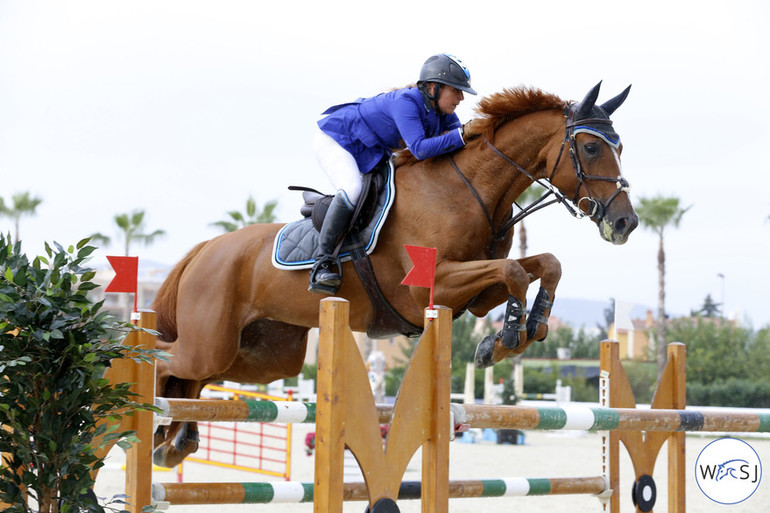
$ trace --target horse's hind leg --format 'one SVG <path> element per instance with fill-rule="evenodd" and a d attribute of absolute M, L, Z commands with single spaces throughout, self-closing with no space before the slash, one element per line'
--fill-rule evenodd
<path fill-rule="evenodd" d="M 198 449 L 199 441 L 197 422 L 173 422 L 168 426 L 159 426 L 154 435 L 154 442 L 153 461 L 156 465 L 171 468 L 182 462 L 184 458 Z M 202 383 L 187 380 L 183 380 L 170 376 L 164 380 L 165 386 L 160 389 L 163 397 L 174 398 L 197 398 L 202 388 Z"/>

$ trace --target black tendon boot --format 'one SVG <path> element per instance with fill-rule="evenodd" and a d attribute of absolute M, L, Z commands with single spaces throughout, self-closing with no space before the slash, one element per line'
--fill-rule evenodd
<path fill-rule="evenodd" d="M 350 222 L 354 209 L 347 203 L 344 192 L 338 192 L 331 202 L 324 219 L 319 238 L 319 252 L 310 274 L 309 291 L 333 295 L 337 292 L 342 280 L 340 267 L 338 259 L 334 254 L 339 239 L 344 233 Z"/>
<path fill-rule="evenodd" d="M 541 286 L 534 302 L 526 323 L 527 333 L 528 340 L 534 338 L 537 334 L 540 323 L 547 327 L 548 323 L 548 317 L 545 313 L 547 309 L 549 313 L 553 305 L 553 300 L 549 296 L 548 292 Z M 537 340 L 542 341 L 545 337 Z"/>
<path fill-rule="evenodd" d="M 517 348 L 520 344 L 520 333 L 526 331 L 526 326 L 522 324 L 522 319 L 525 313 L 525 309 L 517 298 L 511 295 L 508 300 L 503 327 L 500 333 L 502 345 L 506 348 L 511 349 Z"/>

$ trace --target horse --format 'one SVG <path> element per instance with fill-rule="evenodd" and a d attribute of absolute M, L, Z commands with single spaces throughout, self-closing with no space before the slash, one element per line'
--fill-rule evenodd
<path fill-rule="evenodd" d="M 638 223 L 620 167 L 621 146 L 609 116 L 624 102 L 630 88 L 601 105 L 596 105 L 601 81 L 579 102 L 564 101 L 557 96 L 532 87 L 509 88 L 481 99 L 476 109 L 478 115 L 466 127 L 467 146 L 453 153 L 421 162 L 404 152 L 396 156 L 395 200 L 369 260 L 382 295 L 407 325 L 420 326 L 429 300 L 429 289 L 400 285 L 412 264 L 403 244 L 436 248 L 434 302 L 450 308 L 456 316 L 467 310 L 479 318 L 508 300 L 503 329 L 479 343 L 475 363 L 482 367 L 523 352 L 528 345 L 547 336 L 547 320 L 561 275 L 560 262 L 550 253 L 515 260 L 507 258 L 513 242 L 513 205 L 518 196 L 535 181 L 549 188 L 550 201 L 564 204 L 575 217 L 588 217 L 598 226 L 601 237 L 614 244 L 623 244 Z M 307 272 L 279 269 L 271 264 L 271 252 L 281 224 L 254 224 L 198 244 L 171 271 L 151 307 L 158 313 L 158 347 L 170 353 L 168 361 L 158 361 L 156 389 L 159 396 L 197 398 L 204 384 L 221 380 L 260 384 L 298 375 L 304 362 L 308 330 L 318 324 L 319 295 L 307 291 Z M 197 426 L 193 423 L 173 423 L 156 431 L 154 461 L 161 466 L 172 467 L 197 449 Z M 366 332 L 378 316 L 362 282 L 345 261 L 342 266 L 345 277 L 337 295 L 350 301 L 351 330 Z M 527 288 L 538 279 L 541 285 L 528 315 L 526 308 Z M 399 331 L 398 323 L 380 324 L 376 334 Z"/>

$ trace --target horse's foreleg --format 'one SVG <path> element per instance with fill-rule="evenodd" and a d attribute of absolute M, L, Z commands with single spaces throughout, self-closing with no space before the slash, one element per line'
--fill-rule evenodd
<path fill-rule="evenodd" d="M 561 276 L 561 266 L 558 260 L 551 254 L 542 254 L 522 259 L 517 261 L 528 274 L 530 282 L 541 280 L 541 286 L 527 318 L 523 336 L 524 342 L 513 346 L 506 335 L 506 330 L 516 329 L 522 330 L 520 319 L 524 316 L 518 314 L 519 310 L 514 297 L 509 298 L 503 330 L 494 335 L 486 337 L 477 347 L 475 361 L 477 367 L 482 368 L 490 366 L 504 358 L 521 354 L 534 340 L 542 340 L 546 337 L 548 330 L 547 323 L 555 295 L 555 291 Z"/>
<path fill-rule="evenodd" d="M 435 298 L 437 303 L 448 306 L 456 310 L 468 306 L 474 315 L 482 316 L 511 296 L 517 298 L 523 306 L 526 300 L 526 294 L 530 281 L 529 274 L 517 261 L 508 259 L 463 262 L 443 261 L 436 268 Z M 424 289 L 415 289 L 416 293 L 424 294 Z"/>
<path fill-rule="evenodd" d="M 468 309 L 475 315 L 484 316 L 490 310 L 507 299 L 504 328 L 496 334 L 486 337 L 477 347 L 475 361 L 478 368 L 488 367 L 508 357 L 522 353 L 535 340 L 545 339 L 548 330 L 547 321 L 561 274 L 561 264 L 552 254 L 541 254 L 516 261 L 508 260 L 498 260 L 445 265 L 437 267 L 437 283 L 443 288 L 452 289 L 463 297 L 466 302 L 472 299 Z M 540 279 L 540 289 L 528 317 L 525 313 L 525 301 L 528 284 Z"/>
<path fill-rule="evenodd" d="M 506 259 L 466 262 L 442 262 L 437 268 L 437 282 L 436 296 L 439 303 L 464 306 L 470 304 L 473 315 L 485 315 L 489 309 L 508 299 L 503 328 L 497 335 L 487 337 L 478 345 L 475 359 L 478 367 L 487 367 L 501 360 L 518 348 L 526 345 L 526 294 L 530 281 L 529 273 L 516 261 Z"/>
<path fill-rule="evenodd" d="M 542 254 L 525 258 L 518 261 L 530 275 L 532 282 L 540 278 L 540 288 L 530 310 L 526 325 L 528 344 L 535 340 L 544 340 L 548 331 L 548 320 L 555 296 L 556 289 L 561 277 L 561 264 L 552 254 Z"/>

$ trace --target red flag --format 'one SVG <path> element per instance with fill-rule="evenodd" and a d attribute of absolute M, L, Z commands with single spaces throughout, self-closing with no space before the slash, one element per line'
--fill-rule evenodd
<path fill-rule="evenodd" d="M 134 299 L 133 312 L 137 312 L 137 292 L 138 270 L 138 257 L 114 256 L 106 256 L 115 271 L 115 276 L 108 286 L 105 288 L 105 292 L 122 293 L 134 293 Z"/>
<path fill-rule="evenodd" d="M 116 275 L 110 283 L 105 289 L 105 292 L 126 293 L 137 293 L 138 257 L 110 256 L 106 256 L 115 271 Z"/>
<path fill-rule="evenodd" d="M 430 288 L 430 301 L 429 308 L 433 310 L 433 296 L 435 276 L 436 258 L 437 248 L 428 248 L 408 245 L 404 245 L 414 265 L 400 284 Z"/>

